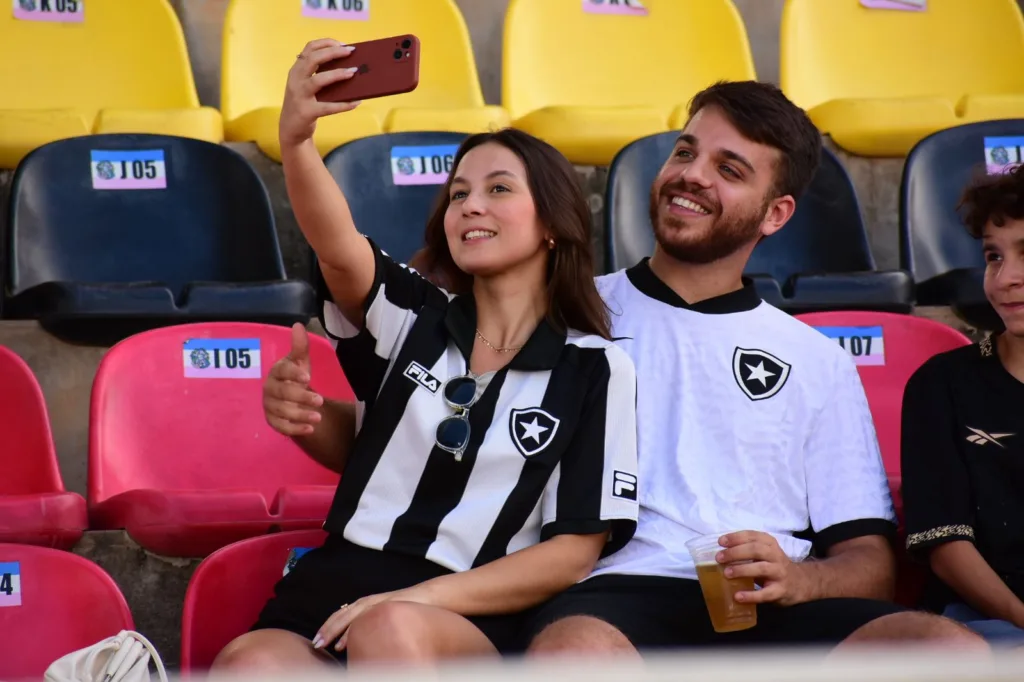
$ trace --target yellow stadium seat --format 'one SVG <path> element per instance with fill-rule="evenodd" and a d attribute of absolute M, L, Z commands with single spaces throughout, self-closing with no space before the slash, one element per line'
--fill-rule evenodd
<path fill-rule="evenodd" d="M 181 26 L 168 0 L 37 0 L 20 4 L 35 10 L 18 18 L 9 5 L 0 14 L 0 168 L 12 168 L 31 150 L 50 141 L 94 133 L 137 132 L 180 135 L 219 143 L 223 138 L 222 118 L 216 108 L 200 107 Z M 52 20 L 69 14 L 80 20 L 67 22 Z"/>
<path fill-rule="evenodd" d="M 581 0 L 511 0 L 505 19 L 503 74 L 503 103 L 513 119 L 513 125 L 550 142 L 577 164 L 607 165 L 621 148 L 636 139 L 682 125 L 688 101 L 700 90 L 718 80 L 744 80 L 756 77 L 747 34 L 740 15 L 731 0 L 641 0 L 648 13 L 639 16 L 591 13 Z M 608 8 L 614 3 L 590 0 L 593 5 Z"/>
<path fill-rule="evenodd" d="M 780 87 L 799 105 L 807 110 L 815 124 L 845 150 L 863 156 L 904 156 L 922 138 L 939 130 L 970 122 L 1024 116 L 1024 19 L 1015 0 L 928 0 L 925 12 L 864 8 L 858 0 L 787 0 L 782 16 Z"/>
<path fill-rule="evenodd" d="M 231 0 L 224 25 L 221 105 L 224 113 L 226 138 L 235 141 L 255 141 L 265 154 L 279 161 L 278 121 L 288 71 L 307 42 L 327 36 L 349 44 L 411 33 L 421 40 L 420 80 L 417 89 L 405 94 L 366 100 L 356 110 L 318 121 L 314 142 L 322 155 L 348 141 L 385 132 L 429 131 L 476 132 L 507 126 L 510 119 L 502 108 L 484 105 L 468 31 L 454 0 L 329 0 L 340 9 L 363 7 L 368 14 L 365 20 L 305 17 L 300 0 Z M 328 0 L 321 1 L 322 9 L 328 10 Z"/>

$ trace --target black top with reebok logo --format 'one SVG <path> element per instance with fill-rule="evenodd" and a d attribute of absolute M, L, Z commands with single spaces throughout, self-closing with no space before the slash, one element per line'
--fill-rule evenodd
<path fill-rule="evenodd" d="M 1024 599 L 1024 385 L 1008 373 L 997 356 L 992 340 L 940 354 L 926 362 L 909 380 L 903 402 L 901 451 L 903 489 L 908 549 L 923 559 L 938 544 L 959 540 L 973 541 L 980 554 L 1018 596 Z M 934 576 L 928 591 L 928 606 L 938 609 L 956 596 Z"/>
<path fill-rule="evenodd" d="M 371 242 L 376 260 L 375 279 L 365 305 L 365 326 L 359 331 L 344 318 L 321 286 L 321 319 L 359 403 L 359 431 L 324 528 L 364 547 L 420 556 L 455 571 L 470 569 L 559 534 L 612 533 L 604 554 L 619 550 L 634 534 L 637 516 L 636 381 L 632 360 L 609 340 L 576 332 L 560 333 L 544 320 L 505 368 L 476 378 L 477 395 L 459 396 L 467 382 L 460 382 L 458 390 L 445 390 L 448 380 L 466 376 L 476 330 L 476 308 L 472 296 L 452 296 L 389 257 Z M 447 447 L 437 427 L 445 419 L 460 414 L 455 404 L 467 404 L 468 436 L 457 454 Z"/>

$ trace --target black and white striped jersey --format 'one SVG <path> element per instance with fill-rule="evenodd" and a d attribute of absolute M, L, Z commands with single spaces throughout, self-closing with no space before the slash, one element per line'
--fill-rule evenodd
<path fill-rule="evenodd" d="M 469 409 L 470 439 L 461 460 L 435 444 L 437 424 L 455 412 L 442 397 L 446 380 L 466 375 L 477 328 L 473 296 L 452 296 L 374 247 L 376 276 L 365 304 L 365 324 L 360 330 L 347 321 L 321 286 L 320 317 L 359 403 L 359 431 L 324 528 L 362 546 L 420 556 L 455 571 L 476 567 L 559 534 L 588 534 L 612 530 L 604 555 L 617 551 L 633 536 L 637 519 L 636 380 L 633 364 L 625 352 L 611 342 L 594 335 L 559 332 L 544 319 L 508 366 L 479 380 L 484 385 L 476 403 Z"/>

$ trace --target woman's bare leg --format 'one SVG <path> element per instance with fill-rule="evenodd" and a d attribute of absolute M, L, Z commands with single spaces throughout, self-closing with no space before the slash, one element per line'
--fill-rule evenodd
<path fill-rule="evenodd" d="M 425 605 L 398 601 L 379 604 L 357 618 L 350 627 L 347 637 L 348 660 L 351 666 L 367 663 L 404 663 L 421 665 L 456 658 L 498 658 L 499 654 L 488 638 L 466 618 L 449 611 Z"/>
<path fill-rule="evenodd" d="M 250 671 L 273 672 L 294 671 L 298 668 L 317 668 L 337 663 L 325 653 L 313 649 L 310 640 L 288 631 L 276 629 L 264 629 L 246 633 L 235 639 L 222 650 L 213 663 L 212 671 Z"/>

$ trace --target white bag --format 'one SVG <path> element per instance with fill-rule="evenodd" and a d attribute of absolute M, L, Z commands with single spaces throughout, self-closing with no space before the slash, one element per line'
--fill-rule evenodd
<path fill-rule="evenodd" d="M 154 662 L 160 682 L 167 682 L 167 675 L 159 655 L 151 643 L 142 635 L 133 631 L 121 631 L 118 635 L 101 641 L 89 647 L 69 653 L 51 664 L 44 674 L 45 682 L 150 682 L 149 663 Z"/>

